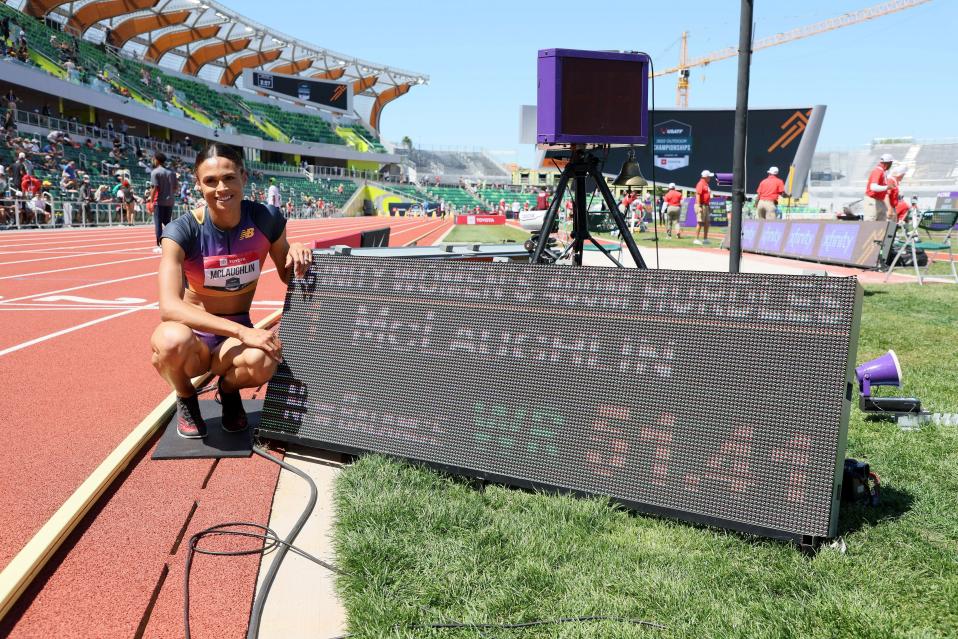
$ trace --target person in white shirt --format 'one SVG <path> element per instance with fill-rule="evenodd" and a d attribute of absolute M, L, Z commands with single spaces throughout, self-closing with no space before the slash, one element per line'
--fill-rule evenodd
<path fill-rule="evenodd" d="M 274 178 L 269 178 L 270 185 L 267 192 L 266 205 L 272 207 L 276 207 L 276 209 L 280 209 L 282 205 L 282 201 L 279 188 Z"/>

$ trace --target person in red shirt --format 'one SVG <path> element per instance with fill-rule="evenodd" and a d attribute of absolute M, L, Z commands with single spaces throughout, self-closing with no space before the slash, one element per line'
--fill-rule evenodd
<path fill-rule="evenodd" d="M 709 244 L 708 236 L 708 232 L 710 224 L 710 208 L 711 192 L 709 184 L 709 179 L 715 175 L 708 170 L 701 171 L 701 178 L 696 187 L 695 211 L 697 220 L 696 237 L 693 243 L 698 245 Z M 698 239 L 701 233 L 703 236 L 702 240 Z"/>
<path fill-rule="evenodd" d="M 888 192 L 887 177 L 887 172 L 891 167 L 894 161 L 891 154 L 886 153 L 881 156 L 878 165 L 873 168 L 868 178 L 863 205 L 863 220 L 868 221 L 887 221 L 890 208 L 887 199 Z"/>
<path fill-rule="evenodd" d="M 905 218 L 911 207 L 900 194 L 900 186 L 908 167 L 899 165 L 890 171 L 887 178 L 888 194 L 887 198 L 889 206 L 896 216 L 897 222 L 902 222 Z"/>
<path fill-rule="evenodd" d="M 667 237 L 671 238 L 674 229 L 677 238 L 681 239 L 681 234 L 679 220 L 681 209 L 680 205 L 683 196 L 674 183 L 669 183 L 669 190 L 664 197 L 664 202 L 666 209 L 666 217 L 668 225 L 667 230 Z"/>
<path fill-rule="evenodd" d="M 544 187 L 542 188 L 537 195 L 536 204 L 536 210 L 544 210 L 548 208 L 548 194 Z"/>
<path fill-rule="evenodd" d="M 768 176 L 759 183 L 757 191 L 758 202 L 756 208 L 759 219 L 777 218 L 777 206 L 778 198 L 785 193 L 784 182 L 778 177 L 779 169 L 775 166 L 768 168 Z"/>

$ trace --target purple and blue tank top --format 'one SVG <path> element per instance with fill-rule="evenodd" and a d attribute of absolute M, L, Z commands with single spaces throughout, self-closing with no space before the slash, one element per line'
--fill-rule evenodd
<path fill-rule="evenodd" d="M 272 244 L 281 237 L 287 221 L 280 213 L 274 214 L 264 205 L 243 199 L 239 223 L 230 230 L 222 230 L 215 226 L 205 206 L 194 210 L 191 215 L 183 215 L 165 227 L 162 237 L 170 239 L 180 245 L 185 252 L 184 271 L 187 289 L 203 296 L 233 296 L 255 289 L 266 257 Z"/>

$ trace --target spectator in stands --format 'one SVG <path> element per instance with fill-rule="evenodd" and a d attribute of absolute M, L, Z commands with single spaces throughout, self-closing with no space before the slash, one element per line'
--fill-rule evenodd
<path fill-rule="evenodd" d="M 81 225 L 86 225 L 88 220 L 95 223 L 91 215 L 91 206 L 95 199 L 95 195 L 91 185 L 90 176 L 84 175 L 81 182 L 78 187 L 77 192 L 77 197 L 79 204 L 80 221 Z"/>
<path fill-rule="evenodd" d="M 114 124 L 112 118 L 108 118 L 106 125 L 107 133 L 107 137 L 114 138 Z"/>
<path fill-rule="evenodd" d="M 31 173 L 27 172 L 23 176 L 21 180 L 20 189 L 24 197 L 28 198 L 40 192 L 42 185 L 41 181 Z"/>
<path fill-rule="evenodd" d="M 163 228 L 171 221 L 175 199 L 178 189 L 177 177 L 175 173 L 166 167 L 166 156 L 159 152 L 154 155 L 152 160 L 153 168 L 150 175 L 150 185 L 146 200 L 153 203 L 153 213 L 157 246 L 154 248 L 154 252 L 161 252 L 160 246 Z"/>
<path fill-rule="evenodd" d="M 520 203 L 518 200 L 514 200 L 511 205 L 512 219 L 518 219 L 520 210 Z"/>
<path fill-rule="evenodd" d="M 3 123 L 3 127 L 4 131 L 9 132 L 13 132 L 16 128 L 15 113 L 15 109 L 8 107 L 4 115 Z"/>
<path fill-rule="evenodd" d="M 113 198 L 109 186 L 105 184 L 101 184 L 101 185 L 97 187 L 94 193 L 94 202 L 99 203 L 104 203 L 111 202 Z"/>
<path fill-rule="evenodd" d="M 709 184 L 710 178 L 715 175 L 707 169 L 701 172 L 701 176 L 696 188 L 695 210 L 697 222 L 695 239 L 692 243 L 698 245 L 709 245 L 708 234 L 710 223 L 710 210 L 711 192 Z M 700 234 L 704 237 L 700 240 Z"/>
<path fill-rule="evenodd" d="M 779 171 L 777 166 L 771 166 L 767 172 L 767 177 L 760 182 L 758 186 L 757 193 L 758 202 L 756 208 L 757 215 L 761 219 L 773 219 L 777 217 L 777 204 L 779 197 L 786 193 L 784 183 L 778 176 Z"/>
<path fill-rule="evenodd" d="M 863 200 L 863 220 L 868 221 L 887 221 L 890 208 L 887 199 L 888 194 L 887 177 L 887 172 L 891 167 L 894 161 L 892 154 L 885 153 L 880 157 L 878 165 L 872 169 L 867 181 L 865 196 Z"/>
<path fill-rule="evenodd" d="M 93 150 L 94 148 L 94 144 L 91 138 L 87 138 L 85 144 L 84 142 L 84 147 L 89 150 Z"/>
<path fill-rule="evenodd" d="M 10 183 L 14 189 L 20 188 L 24 176 L 31 172 L 27 164 L 26 154 L 21 151 L 18 155 L 17 159 L 10 168 Z"/>
<path fill-rule="evenodd" d="M 30 62 L 29 51 L 25 42 L 21 43 L 16 52 L 16 59 L 21 62 L 26 64 Z"/>
<path fill-rule="evenodd" d="M 133 186 L 128 179 L 124 179 L 121 183 L 121 187 L 116 194 L 121 203 L 122 209 L 125 215 L 125 221 L 128 226 L 133 226 L 134 222 L 136 206 L 137 202 L 143 201 L 135 195 Z"/>
<path fill-rule="evenodd" d="M 47 139 L 51 145 L 51 149 L 54 153 L 63 154 L 63 145 L 68 144 L 75 148 L 76 148 L 80 145 L 72 141 L 69 135 L 63 131 L 57 130 L 51 130 L 47 137 Z"/>
<path fill-rule="evenodd" d="M 674 230 L 677 238 L 681 239 L 681 230 L 679 222 L 681 207 L 682 194 L 676 187 L 675 183 L 669 183 L 669 191 L 665 194 L 663 204 L 666 212 L 667 228 L 667 237 L 671 238 Z"/>
<path fill-rule="evenodd" d="M 109 159 L 106 158 L 100 161 L 100 171 L 101 175 L 106 176 L 112 175 L 113 171 L 119 168 L 120 166 L 119 164 L 110 162 Z"/>
<path fill-rule="evenodd" d="M 61 174 L 60 185 L 60 189 L 72 189 L 76 188 L 78 180 L 75 163 L 74 161 L 69 161 L 64 167 Z"/>
<path fill-rule="evenodd" d="M 266 204 L 275 215 L 280 212 L 282 205 L 282 200 L 279 187 L 276 183 L 275 177 L 270 177 L 269 182 L 270 186 L 268 188 L 266 200 Z"/>

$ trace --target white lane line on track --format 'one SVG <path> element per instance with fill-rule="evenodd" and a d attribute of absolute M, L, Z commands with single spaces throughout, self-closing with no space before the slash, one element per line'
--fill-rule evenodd
<path fill-rule="evenodd" d="M 52 237 L 99 235 L 107 236 L 118 235 L 153 235 L 155 228 L 151 225 L 140 225 L 132 227 L 125 226 L 121 227 L 98 226 L 82 228 L 78 227 L 32 230 L 8 230 L 0 234 L 0 246 L 5 240 L 34 239 L 44 239 Z M 363 217 L 342 217 L 340 218 L 317 218 L 289 220 L 289 223 L 299 226 L 313 225 L 318 226 L 327 226 L 359 220 L 374 219 Z"/>
<path fill-rule="evenodd" d="M 77 270 L 130 262 L 160 258 L 158 254 L 126 260 L 121 260 L 110 262 L 104 262 L 88 265 L 28 273 L 3 276 L 0 276 L 0 280 L 13 279 L 21 278 L 73 270 Z M 341 231 L 330 231 L 325 233 L 310 234 L 310 238 L 317 239 L 325 235 L 330 235 Z M 53 259 L 63 259 L 58 256 L 52 256 L 48 259 L 39 258 L 36 261 L 50 261 Z M 124 251 L 143 250 L 152 247 L 137 247 L 139 248 L 123 249 Z M 290 237 L 290 239 L 294 239 L 304 237 L 304 235 L 298 234 Z M 0 263 L 0 267 L 16 262 L 9 263 Z M 408 226 L 414 225 L 402 225 L 404 230 Z M 25 261 L 34 261 L 36 260 L 22 260 Z M 297 233 L 301 230 L 297 229 Z"/>
<path fill-rule="evenodd" d="M 0 305 L 6 305 L 11 303 L 28 299 L 33 299 L 44 296 L 68 292 L 93 287 L 115 283 L 144 277 L 155 276 L 159 271 L 153 271 L 146 273 L 109 280 L 99 281 L 77 286 L 18 297 L 7 299 L 0 299 Z M 277 270 L 273 269 L 263 270 L 262 274 Z M 292 236 L 295 238 L 300 236 Z"/>
<path fill-rule="evenodd" d="M 49 340 L 67 334 L 107 321 L 127 315 L 142 310 L 147 309 L 152 307 L 152 305 L 145 305 L 145 306 L 129 309 L 104 317 L 93 320 L 30 340 L 21 343 L 7 348 L 0 351 L 0 357 Z"/>
<path fill-rule="evenodd" d="M 120 260 L 109 262 L 102 262 L 94 264 L 63 268 L 54 269 L 43 271 L 18 274 L 14 275 L 0 276 L 0 280 L 19 279 L 40 275 L 93 268 L 104 266 L 149 260 L 160 259 L 160 254 L 154 254 L 149 256 L 124 260 Z"/>
<path fill-rule="evenodd" d="M 295 232 L 299 234 L 306 233 L 314 233 L 318 236 L 329 235 L 346 231 L 359 230 L 366 230 L 376 225 L 369 226 L 365 225 L 359 226 L 352 225 L 337 225 L 332 227 L 328 225 L 311 225 L 307 227 L 303 225 L 296 225 Z M 147 238 L 139 239 L 127 239 L 127 241 L 115 241 L 96 243 L 85 242 L 81 244 L 64 244 L 60 242 L 62 246 L 46 246 L 45 251 L 73 251 L 101 246 L 119 246 L 127 244 L 133 244 L 152 239 L 152 235 Z M 155 245 L 150 241 L 147 245 L 116 250 L 130 251 L 150 249 Z M 30 247 L 45 246 L 45 244 L 30 244 L 26 245 L 14 245 L 0 246 L 0 256 L 3 255 L 2 248 L 13 248 L 25 246 Z M 0 266 L 17 262 L 4 263 L 0 261 Z M 305 235 L 298 235 L 295 237 L 302 237 Z M 20 251 L 11 251 L 15 254 Z M 404 227 L 409 225 L 401 225 Z M 95 252 L 91 254 L 99 254 Z"/>
<path fill-rule="evenodd" d="M 26 341 L 16 345 L 0 350 L 0 357 L 49 340 L 85 328 L 139 311 L 159 308 L 157 301 L 152 303 L 126 310 L 104 317 L 93 320 L 46 335 Z M 262 275 L 276 271 L 276 267 L 262 271 Z"/>
<path fill-rule="evenodd" d="M 146 277 L 154 276 L 158 273 L 155 271 L 111 280 L 99 281 L 67 288 L 52 291 L 48 291 L 14 298 L 0 300 L 0 306 L 28 299 L 34 299 L 39 297 L 78 290 L 105 285 Z"/>
<path fill-rule="evenodd" d="M 139 304 L 97 304 L 93 305 L 77 304 L 28 303 L 14 304 L 10 307 L 0 307 L 0 313 L 7 312 L 15 312 L 82 311 L 125 310 L 143 307 Z M 265 301 L 261 302 L 253 301 L 252 308 L 274 309 L 283 307 L 284 301 Z M 154 303 L 152 307 L 158 309 L 158 303 Z"/>
<path fill-rule="evenodd" d="M 152 246 L 143 246 L 124 249 L 101 251 L 73 252 L 65 254 L 58 250 L 17 251 L 18 254 L 26 254 L 43 255 L 46 257 L 32 258 L 12 261 L 0 262 L 0 267 L 10 266 L 18 264 L 66 259 L 88 256 L 119 255 L 128 255 L 135 252 L 151 250 Z"/>
<path fill-rule="evenodd" d="M 0 357 L 81 329 L 143 310 L 154 309 L 158 307 L 158 303 L 154 302 L 142 306 L 124 310 L 111 315 L 93 320 L 46 335 L 0 350 Z M 157 271 L 144 274 L 130 276 L 102 282 L 97 282 L 64 289 L 8 299 L 3 299 L 0 295 L 0 305 L 5 305 L 28 299 L 33 299 L 56 294 L 113 283 L 151 276 L 155 276 Z M 278 270 L 274 267 L 262 271 L 261 276 Z M 290 237 L 295 238 L 303 236 L 298 234 Z"/>

